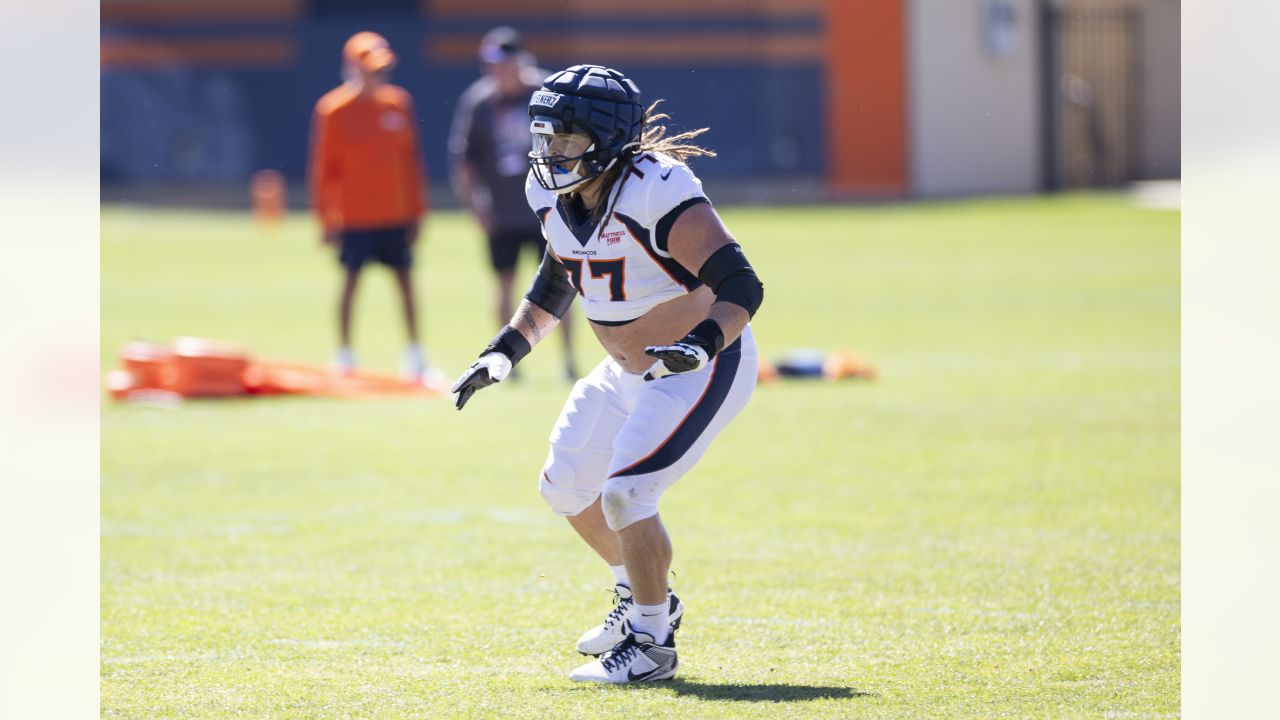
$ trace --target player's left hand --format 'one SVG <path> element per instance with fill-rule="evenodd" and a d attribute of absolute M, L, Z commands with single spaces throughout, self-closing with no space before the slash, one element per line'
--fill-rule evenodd
<path fill-rule="evenodd" d="M 692 338 L 688 337 L 671 345 L 646 347 L 644 353 L 658 359 L 644 375 L 644 381 L 651 381 L 670 375 L 697 371 L 704 367 L 710 359 L 710 355 L 705 348 L 698 344 L 691 342 Z"/>

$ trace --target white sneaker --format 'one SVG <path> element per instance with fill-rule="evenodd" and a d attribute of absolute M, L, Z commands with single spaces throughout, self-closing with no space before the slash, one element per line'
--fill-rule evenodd
<path fill-rule="evenodd" d="M 424 353 L 418 344 L 409 344 L 403 353 L 401 367 L 401 377 L 408 382 L 417 383 L 421 381 L 428 364 Z"/>
<path fill-rule="evenodd" d="M 631 629 L 628 622 L 625 639 L 603 656 L 576 669 L 570 675 L 570 679 L 576 681 L 615 683 L 647 682 L 671 679 L 676 674 L 678 663 L 673 632 L 669 633 L 666 642 L 658 644 L 651 635 Z"/>
<path fill-rule="evenodd" d="M 577 641 L 577 651 L 585 655 L 598 656 L 610 650 L 625 639 L 626 635 L 625 627 L 634 603 L 631 589 L 626 584 L 618 583 L 615 587 L 614 606 L 601 625 L 586 631 Z M 683 605 L 675 594 L 669 592 L 670 627 L 672 634 L 679 628 L 684 611 Z"/>
<path fill-rule="evenodd" d="M 354 373 L 356 365 L 356 360 L 353 350 L 349 347 L 340 347 L 334 357 L 332 365 L 335 372 L 340 375 L 347 376 Z"/>

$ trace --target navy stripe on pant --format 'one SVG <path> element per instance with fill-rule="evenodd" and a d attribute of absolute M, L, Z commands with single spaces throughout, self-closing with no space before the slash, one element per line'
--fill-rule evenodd
<path fill-rule="evenodd" d="M 651 454 L 634 464 L 614 473 L 610 477 L 634 476 L 655 472 L 669 467 L 679 461 L 701 436 L 723 404 L 733 384 L 741 359 L 741 340 L 739 339 L 717 355 L 708 388 L 698 403 L 686 416 L 680 426 Z"/>

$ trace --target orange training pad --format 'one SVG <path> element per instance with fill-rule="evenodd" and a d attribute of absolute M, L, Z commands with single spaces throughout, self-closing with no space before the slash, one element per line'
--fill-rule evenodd
<path fill-rule="evenodd" d="M 231 343 L 184 336 L 167 345 L 142 342 L 128 342 L 121 351 L 121 369 L 108 374 L 107 385 L 112 397 L 119 400 L 151 396 L 158 392 L 175 399 L 194 397 L 231 397 L 251 395 L 306 395 L 336 397 L 371 397 L 395 395 L 441 396 L 448 390 L 441 385 L 409 382 L 393 375 L 361 371 L 345 375 L 336 373 L 327 366 L 274 359 L 252 359 L 244 348 Z"/>
<path fill-rule="evenodd" d="M 443 394 L 445 389 L 406 381 L 394 375 L 358 371 L 348 375 L 339 374 L 325 366 L 282 360 L 256 360 L 247 369 L 244 375 L 247 393 L 261 395 L 289 394 L 334 397 L 369 397 L 393 395 L 416 395 L 437 396 Z"/>

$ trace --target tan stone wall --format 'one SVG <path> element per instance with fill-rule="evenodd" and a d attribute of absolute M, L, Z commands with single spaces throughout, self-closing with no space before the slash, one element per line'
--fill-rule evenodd
<path fill-rule="evenodd" d="M 1036 3 L 1032 0 L 1013 0 L 1012 32 L 1005 39 L 1012 41 L 1005 55 L 994 53 L 984 32 L 983 13 L 987 0 L 911 0 L 908 5 L 908 104 L 910 175 L 913 195 L 930 196 L 1032 192 L 1039 188 L 1040 127 L 1038 58 L 1039 36 Z"/>

